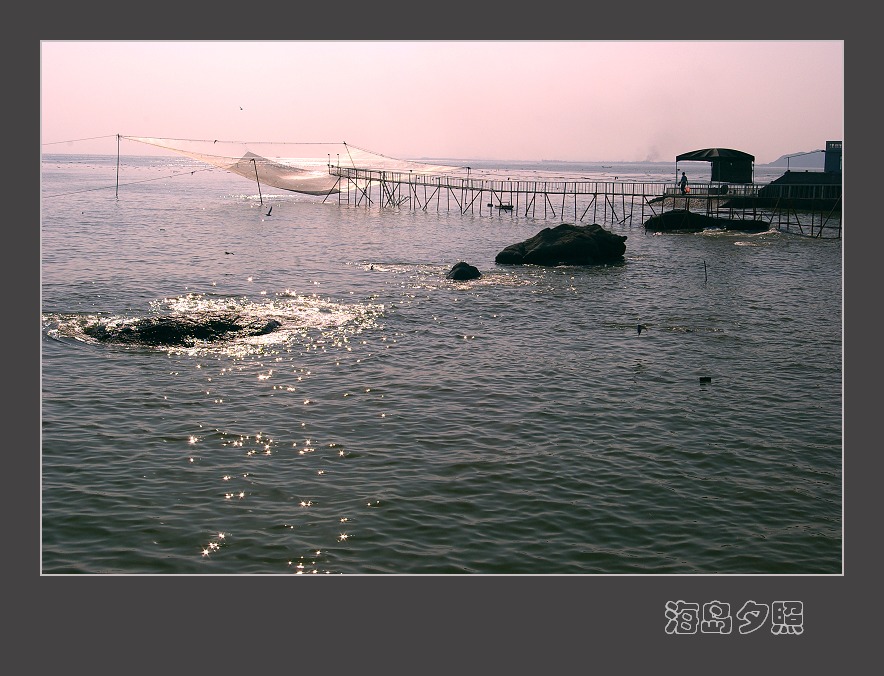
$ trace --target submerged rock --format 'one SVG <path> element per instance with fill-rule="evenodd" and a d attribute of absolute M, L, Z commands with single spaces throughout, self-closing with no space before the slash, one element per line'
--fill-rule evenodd
<path fill-rule="evenodd" d="M 446 275 L 447 279 L 458 280 L 469 280 L 476 279 L 481 277 L 481 273 L 476 267 L 462 261 L 453 266 L 451 270 Z"/>
<path fill-rule="evenodd" d="M 149 317 L 127 322 L 100 322 L 84 328 L 86 334 L 99 341 L 129 344 L 137 344 L 153 346 L 172 346 L 193 345 L 196 340 L 207 341 L 232 338 L 265 335 L 280 327 L 281 323 L 275 319 L 265 320 L 245 319 L 235 314 L 202 313 L 189 316 L 171 316 Z"/>
<path fill-rule="evenodd" d="M 770 224 L 762 220 L 718 218 L 685 210 L 673 209 L 652 217 L 645 222 L 646 230 L 658 232 L 672 231 L 679 232 L 697 232 L 709 229 L 718 229 L 748 232 L 764 232 L 770 229 Z"/>
<path fill-rule="evenodd" d="M 545 228 L 531 238 L 507 247 L 497 254 L 494 262 L 503 264 L 580 265 L 616 262 L 622 261 L 626 248 L 625 244 L 626 236 L 611 233 L 597 224 L 581 225 L 563 223 L 553 228 Z"/>

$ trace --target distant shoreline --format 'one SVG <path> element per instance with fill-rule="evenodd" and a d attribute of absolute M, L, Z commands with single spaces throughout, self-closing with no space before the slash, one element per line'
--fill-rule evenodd
<path fill-rule="evenodd" d="M 540 164 L 553 165 L 601 165 L 609 168 L 613 165 L 672 166 L 676 164 L 675 160 L 669 161 L 660 161 L 638 160 L 634 161 L 618 160 L 551 160 L 547 159 L 537 160 L 458 158 L 434 157 L 420 157 L 418 158 L 400 158 L 404 161 L 427 163 L 453 163 L 457 165 L 466 165 L 470 163 L 477 165 L 498 163 L 532 165 Z M 802 170 L 815 170 L 822 171 L 824 167 L 824 155 L 820 154 L 820 160 L 816 161 L 815 156 L 791 158 L 788 164 L 781 158 L 768 164 L 756 163 L 755 168 L 769 168 Z M 116 153 L 89 153 L 56 151 L 49 153 L 43 153 L 41 157 L 46 158 L 56 156 L 74 156 L 104 158 L 117 156 Z M 152 154 L 120 154 L 120 158 L 153 158 L 179 155 L 176 152 Z"/>

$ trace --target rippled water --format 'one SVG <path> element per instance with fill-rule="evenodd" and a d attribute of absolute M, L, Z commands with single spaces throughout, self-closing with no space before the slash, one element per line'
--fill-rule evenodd
<path fill-rule="evenodd" d="M 842 548 L 842 243 L 781 233 L 648 234 L 640 225 L 602 225 L 629 238 L 623 264 L 587 267 L 498 266 L 496 252 L 558 222 L 522 217 L 517 213 L 460 214 L 339 206 L 338 201 L 264 191 L 238 177 L 170 158 L 126 159 L 115 199 L 115 157 L 47 156 L 43 163 L 42 250 L 42 569 L 44 573 L 179 574 L 559 574 L 840 573 Z M 99 343 L 82 331 L 90 323 L 188 315 L 208 310 L 281 321 L 281 330 L 262 336 L 163 348 Z M 477 266 L 484 276 L 472 282 L 450 282 L 444 275 L 460 259 Z"/>

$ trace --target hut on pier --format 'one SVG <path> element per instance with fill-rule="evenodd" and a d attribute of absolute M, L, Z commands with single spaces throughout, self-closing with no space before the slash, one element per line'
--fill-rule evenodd
<path fill-rule="evenodd" d="M 711 163 L 711 181 L 723 183 L 750 184 L 754 182 L 754 156 L 741 151 L 725 148 L 708 148 L 680 154 L 676 158 L 676 176 L 678 176 L 678 162 L 683 161 L 703 161 Z"/>

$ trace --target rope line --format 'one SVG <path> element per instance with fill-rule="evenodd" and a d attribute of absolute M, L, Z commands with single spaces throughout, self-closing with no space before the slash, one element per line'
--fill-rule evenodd
<path fill-rule="evenodd" d="M 144 137 L 121 135 L 120 138 L 137 142 L 146 143 L 140 139 L 154 138 L 158 140 L 173 141 L 185 141 L 203 143 L 215 143 L 213 142 L 247 145 L 343 145 L 341 141 L 325 142 L 302 142 L 280 141 L 249 141 L 235 140 L 213 139 L 190 139 L 170 137 Z"/>
<path fill-rule="evenodd" d="M 356 165 L 353 159 L 348 146 L 347 146 L 346 142 L 343 142 L 343 144 L 346 150 L 347 150 L 347 154 L 350 159 L 352 167 L 355 169 Z"/>
<path fill-rule="evenodd" d="M 176 178 L 187 175 L 192 175 L 199 172 L 216 170 L 214 166 L 208 168 L 200 169 L 159 177 L 129 182 L 120 185 L 124 186 L 133 185 L 167 179 Z M 101 186 L 103 187 L 92 188 L 63 193 L 42 196 L 45 198 L 51 198 L 109 189 L 115 188 L 117 186 Z"/>
<path fill-rule="evenodd" d="M 117 135 L 108 135 L 104 136 L 101 136 L 86 138 L 69 140 L 65 141 L 47 142 L 42 143 L 43 146 L 52 145 L 64 144 L 82 141 L 95 140 L 109 138 L 115 138 Z"/>

